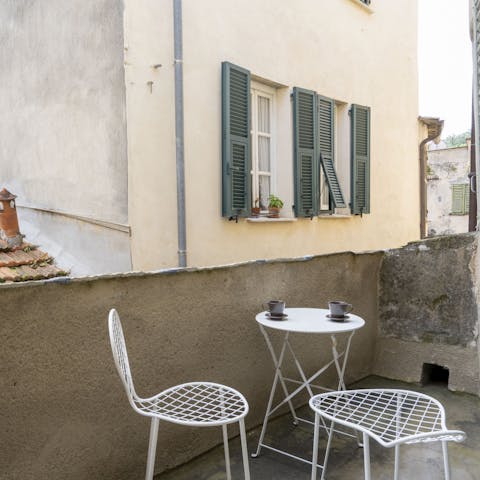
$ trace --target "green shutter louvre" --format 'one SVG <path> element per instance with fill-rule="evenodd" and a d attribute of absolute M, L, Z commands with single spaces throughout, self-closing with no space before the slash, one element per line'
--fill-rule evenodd
<path fill-rule="evenodd" d="M 222 216 L 232 218 L 249 216 L 251 209 L 251 172 L 250 103 L 250 71 L 226 62 L 222 62 Z"/>
<path fill-rule="evenodd" d="M 294 156 L 294 176 L 295 198 L 295 215 L 298 217 L 310 217 L 318 214 L 318 201 L 319 197 L 318 192 L 318 178 L 319 174 L 316 160 L 317 156 L 317 101 L 315 92 L 295 87 L 293 91 Z"/>
<path fill-rule="evenodd" d="M 351 110 L 351 170 L 352 174 L 351 189 L 351 210 L 353 214 L 361 214 L 370 213 L 370 108 L 353 104 Z"/>
<path fill-rule="evenodd" d="M 335 208 L 342 208 L 346 206 L 341 188 L 337 176 L 334 165 L 334 147 L 335 143 L 334 130 L 334 100 L 329 98 L 324 97 L 317 95 L 318 109 L 318 138 L 320 159 L 330 192 L 330 198 Z"/>

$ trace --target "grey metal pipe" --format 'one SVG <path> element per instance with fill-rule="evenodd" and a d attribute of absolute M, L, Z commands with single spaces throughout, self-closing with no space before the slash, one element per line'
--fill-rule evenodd
<path fill-rule="evenodd" d="M 479 1 L 470 1 L 470 31 L 472 42 L 473 86 L 473 95 L 474 129 L 474 136 L 471 140 L 474 145 L 475 160 L 477 176 L 475 177 L 476 181 L 476 187 L 477 205 L 480 205 L 480 179 L 478 174 L 480 171 L 480 120 L 479 104 L 480 100 L 479 95 L 479 86 L 480 76 L 479 67 L 480 59 L 477 51 L 480 39 L 478 37 L 478 32 L 480 28 L 480 22 Z M 476 230 L 479 230 L 480 224 L 480 209 L 477 208 Z"/>
<path fill-rule="evenodd" d="M 185 174 L 184 151 L 184 112 L 183 89 L 183 55 L 182 32 L 182 4 L 181 0 L 173 0 L 174 18 L 174 61 L 175 83 L 175 124 L 176 146 L 176 166 L 177 188 L 177 216 L 178 238 L 178 261 L 180 267 L 187 267 L 186 235 L 186 216 L 185 193 Z"/>

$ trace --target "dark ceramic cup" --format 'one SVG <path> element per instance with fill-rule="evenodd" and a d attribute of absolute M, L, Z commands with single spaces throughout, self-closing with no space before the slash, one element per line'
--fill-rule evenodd
<path fill-rule="evenodd" d="M 342 301 L 330 301 L 329 303 L 330 315 L 334 317 L 342 317 L 351 312 L 353 307 L 352 306 L 352 305 L 346 302 Z"/>

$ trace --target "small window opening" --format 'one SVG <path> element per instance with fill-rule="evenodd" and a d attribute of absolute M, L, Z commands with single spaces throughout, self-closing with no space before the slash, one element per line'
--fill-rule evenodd
<path fill-rule="evenodd" d="M 434 384 L 448 386 L 449 374 L 449 369 L 435 364 L 424 363 L 422 370 L 422 377 L 421 381 L 422 385 Z"/>
<path fill-rule="evenodd" d="M 2 203 L 0 201 L 0 213 L 3 213 L 4 209 L 4 207 Z"/>

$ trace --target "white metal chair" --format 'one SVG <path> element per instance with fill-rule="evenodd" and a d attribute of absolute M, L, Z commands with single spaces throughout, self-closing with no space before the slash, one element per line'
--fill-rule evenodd
<path fill-rule="evenodd" d="M 465 433 L 457 430 L 447 430 L 445 423 L 445 414 L 443 406 L 435 398 L 416 392 L 397 389 L 362 389 L 323 393 L 311 398 L 309 404 L 315 414 L 315 427 L 311 479 L 315 480 L 317 473 L 318 443 L 320 416 L 331 421 L 321 479 L 324 480 L 334 425 L 337 423 L 363 433 L 364 463 L 365 480 L 371 480 L 370 470 L 369 438 L 372 438 L 386 448 L 395 447 L 395 456 L 394 479 L 399 480 L 399 449 L 401 444 L 422 443 L 440 441 L 442 445 L 446 480 L 450 480 L 450 471 L 448 459 L 447 441 L 462 442 L 465 438 Z"/>
<path fill-rule="evenodd" d="M 146 480 L 152 480 L 153 476 L 159 421 L 161 420 L 182 425 L 203 427 L 210 426 L 222 426 L 227 476 L 227 480 L 231 480 L 231 475 L 227 429 L 227 424 L 239 422 L 245 480 L 250 480 L 247 448 L 244 418 L 247 414 L 249 409 L 248 403 L 242 394 L 230 387 L 215 383 L 205 382 L 194 382 L 177 385 L 148 398 L 142 398 L 137 395 L 133 384 L 123 332 L 119 316 L 116 310 L 111 309 L 108 318 L 110 340 L 116 367 L 123 383 L 131 406 L 138 413 L 152 418 L 151 423 L 146 474 Z"/>

